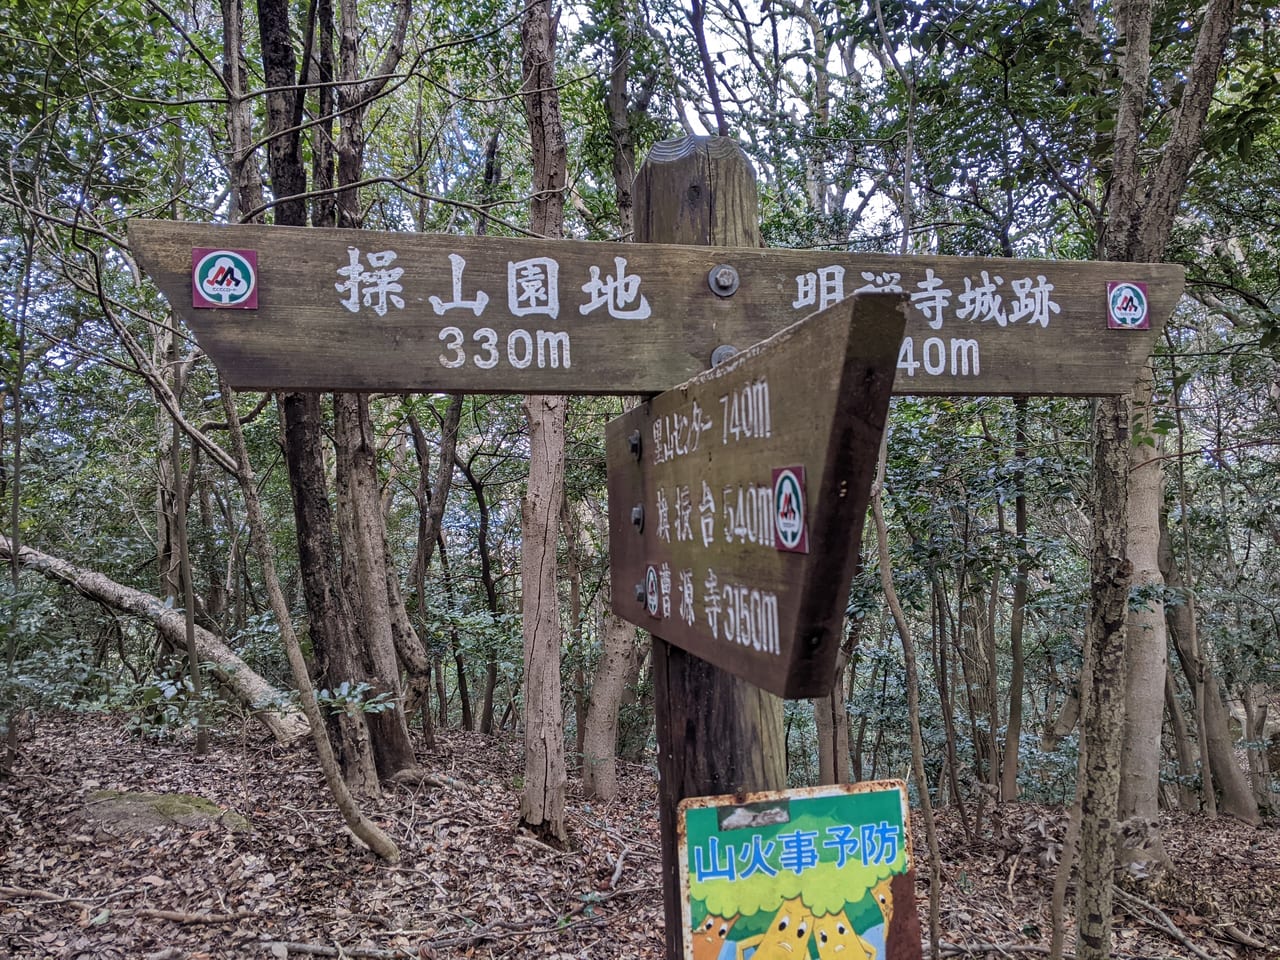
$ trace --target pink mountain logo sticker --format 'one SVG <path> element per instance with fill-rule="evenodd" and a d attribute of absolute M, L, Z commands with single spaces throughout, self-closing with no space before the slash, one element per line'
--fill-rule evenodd
<path fill-rule="evenodd" d="M 206 309 L 258 309 L 256 251 L 196 248 L 192 252 L 192 298 L 194 307 Z"/>
<path fill-rule="evenodd" d="M 803 466 L 793 466 L 772 470 L 775 531 L 775 544 L 778 550 L 786 552 L 808 553 L 805 490 L 805 470 Z"/>
<path fill-rule="evenodd" d="M 1150 329 L 1149 303 L 1146 284 L 1139 282 L 1113 282 L 1108 283 L 1107 297 L 1108 303 L 1108 329 L 1143 330 Z"/>

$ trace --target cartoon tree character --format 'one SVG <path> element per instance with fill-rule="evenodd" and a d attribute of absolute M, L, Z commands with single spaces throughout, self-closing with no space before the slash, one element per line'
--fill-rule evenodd
<path fill-rule="evenodd" d="M 765 933 L 739 942 L 736 960 L 789 960 L 808 957 L 808 946 L 812 936 L 813 914 L 799 896 L 783 903 L 778 910 Z"/>
<path fill-rule="evenodd" d="M 719 960 L 729 932 L 738 919 L 737 913 L 731 919 L 709 914 L 703 922 L 694 930 L 692 938 L 694 960 Z M 728 957 L 733 960 L 733 952 Z"/>
<path fill-rule="evenodd" d="M 875 960 L 876 949 L 855 932 L 844 911 L 833 913 L 814 920 L 814 935 L 820 960 Z"/>
<path fill-rule="evenodd" d="M 873 896 L 882 913 L 886 931 L 888 931 L 893 914 L 893 905 L 891 889 L 892 876 L 886 878 L 875 885 L 872 889 Z"/>

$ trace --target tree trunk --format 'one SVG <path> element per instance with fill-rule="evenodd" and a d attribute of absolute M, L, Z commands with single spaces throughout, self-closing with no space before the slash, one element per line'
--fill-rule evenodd
<path fill-rule="evenodd" d="M 846 672 L 849 662 L 858 649 L 861 636 L 862 620 L 850 620 L 842 649 L 837 659 L 835 674 L 836 680 L 829 696 L 813 699 L 813 705 L 817 730 L 819 779 L 820 784 L 841 784 L 850 782 L 850 744 L 849 713 L 845 697 Z M 861 544 L 859 544 L 858 567 L 861 567 Z"/>
<path fill-rule="evenodd" d="M 844 683 L 848 657 L 842 652 L 837 661 L 836 670 L 836 682 L 830 695 L 813 700 L 818 746 L 818 782 L 823 785 L 848 783 L 850 778 L 849 759 L 849 735 L 848 712 L 844 696 Z"/>
<path fill-rule="evenodd" d="M 1209 762 L 1213 780 L 1221 792 L 1220 807 L 1221 812 L 1248 823 L 1259 823 L 1258 806 L 1245 776 L 1234 756 L 1235 742 L 1230 733 L 1227 711 L 1221 695 L 1218 681 L 1209 664 L 1197 656 L 1192 641 L 1194 611 L 1189 603 L 1168 606 L 1165 612 L 1180 664 L 1189 682 L 1194 686 L 1199 678 L 1204 687 L 1203 706 L 1204 737 L 1207 741 Z M 1184 589 L 1181 573 L 1174 560 L 1167 529 L 1162 523 L 1160 530 L 1159 560 L 1167 587 L 1181 593 Z"/>
<path fill-rule="evenodd" d="M 1196 812 L 1199 808 L 1198 796 L 1192 784 L 1196 774 L 1195 754 L 1184 714 L 1178 698 L 1177 685 L 1171 668 L 1166 671 L 1165 690 L 1165 705 L 1170 721 L 1174 743 L 1178 774 L 1177 796 L 1179 808 L 1186 812 Z"/>
<path fill-rule="evenodd" d="M 1043 731 L 1041 739 L 1041 749 L 1048 752 L 1056 750 L 1061 741 L 1071 734 L 1079 721 L 1080 705 L 1080 698 L 1078 689 L 1071 689 L 1067 694 L 1052 724 Z"/>
<path fill-rule="evenodd" d="M 966 839 L 970 839 L 977 825 L 970 822 L 965 799 L 959 785 L 959 762 L 957 754 L 957 733 L 955 727 L 952 696 L 951 670 L 947 656 L 950 628 L 944 585 L 939 571 L 931 564 L 930 575 L 932 586 L 936 641 L 934 647 L 936 652 L 935 671 L 937 682 L 940 711 L 942 715 L 946 746 L 946 761 L 948 781 Z"/>
<path fill-rule="evenodd" d="M 1024 692 L 1024 669 L 1023 638 L 1031 565 L 1027 537 L 1027 501 L 1025 488 L 1026 476 L 1023 468 L 1027 455 L 1026 420 L 1026 397 L 1014 399 L 1015 417 L 1015 436 L 1014 457 L 1018 464 L 1015 476 L 1017 491 L 1015 499 L 1015 538 L 1018 554 L 1015 576 L 1010 625 L 1010 672 L 1007 720 L 1001 775 L 1000 797 L 1003 802 L 1016 801 L 1019 795 L 1018 780 Z"/>
<path fill-rule="evenodd" d="M 1142 442 L 1129 445 L 1130 477 L 1128 488 L 1128 557 L 1132 567 L 1132 589 L 1138 589 L 1142 602 L 1130 606 L 1126 624 L 1125 719 L 1121 758 L 1121 777 L 1116 816 L 1122 822 L 1139 818 L 1150 825 L 1157 821 L 1164 693 L 1168 645 L 1161 592 L 1165 584 L 1158 563 L 1159 525 L 1164 496 L 1161 444 L 1157 441 L 1154 447 Z M 1170 865 L 1158 832 L 1151 829 L 1127 830 L 1125 836 L 1143 839 L 1125 843 L 1120 850 L 1121 863 L 1156 863 L 1162 868 Z M 1134 391 L 1134 417 L 1140 439 L 1152 437 L 1152 373 L 1148 364 Z"/>
<path fill-rule="evenodd" d="M 1127 397 L 1101 399 L 1095 417 L 1092 509 L 1094 525 L 1091 559 L 1090 616 L 1086 630 L 1087 695 L 1083 727 L 1079 805 L 1080 864 L 1076 898 L 1077 956 L 1085 960 L 1110 960 L 1113 873 L 1115 862 L 1115 814 L 1120 781 L 1120 751 L 1124 719 L 1125 661 L 1125 626 L 1131 570 L 1126 558 L 1128 455 L 1131 406 Z"/>
<path fill-rule="evenodd" d="M 286 394 L 283 399 L 286 457 L 292 489 L 299 560 L 310 623 L 310 635 L 320 678 L 330 690 L 335 690 L 344 682 L 355 686 L 369 680 L 352 631 L 354 622 L 343 590 L 333 544 L 333 528 L 321 442 L 321 404 L 317 394 Z M 341 711 L 329 721 L 346 781 L 354 792 L 376 795 L 380 792 L 365 716 L 362 711 Z"/>
<path fill-rule="evenodd" d="M 21 547 L 17 561 L 24 567 L 38 572 L 49 579 L 69 585 L 88 598 L 152 623 L 175 649 L 185 646 L 186 622 L 183 613 L 153 596 L 118 583 L 101 574 L 28 547 Z M 253 670 L 218 638 L 198 625 L 195 630 L 196 648 L 201 661 L 211 664 L 213 676 L 266 726 L 279 743 L 290 743 L 307 734 L 306 719 L 289 705 L 286 694 L 274 687 Z M 0 560 L 12 560 L 12 542 L 0 535 Z"/>
<path fill-rule="evenodd" d="M 912 774 L 915 779 L 929 855 L 930 880 L 929 939 L 931 957 L 938 957 L 941 937 L 940 912 L 942 875 L 942 866 L 929 783 L 924 764 L 924 752 L 919 711 L 919 679 L 912 631 L 898 597 L 893 578 L 888 539 L 888 530 L 883 505 L 883 489 L 887 457 L 887 433 L 881 442 L 875 479 L 871 494 L 871 508 L 876 534 L 878 563 L 883 595 L 902 644 L 910 733 Z M 896 877 L 892 884 L 895 892 L 907 893 L 914 884 L 914 866 L 900 882 Z M 918 941 L 918 915 L 910 909 L 911 917 L 910 944 Z M 894 926 L 891 922 L 887 927 L 887 934 L 894 935 Z M 905 940 L 901 928 L 899 919 L 898 935 Z M 903 898 L 909 903 L 913 900 L 909 894 Z"/>
<path fill-rule="evenodd" d="M 359 611 L 351 637 L 358 643 L 373 695 L 387 694 L 390 708 L 367 716 L 375 765 L 381 779 L 417 766 L 404 714 L 388 578 L 386 537 L 378 487 L 375 447 L 366 395 L 335 394 L 334 440 L 340 463 L 339 475 L 346 478 L 345 496 L 339 495 L 339 511 L 349 515 L 340 519 L 347 569 L 354 571 L 353 582 L 346 585 L 349 605 Z"/>
<path fill-rule="evenodd" d="M 481 583 L 485 591 L 487 606 L 491 614 L 496 618 L 499 612 L 499 601 L 493 569 L 489 540 L 489 510 L 487 497 L 482 483 L 472 470 L 469 463 L 459 463 L 460 467 L 472 490 L 476 500 L 478 517 L 476 549 L 479 555 Z M 485 679 L 479 727 L 481 733 L 490 734 L 494 732 L 495 697 L 499 671 L 496 652 L 490 650 L 486 660 Z"/>
<path fill-rule="evenodd" d="M 461 645 L 455 618 L 461 610 L 461 606 L 458 602 L 445 540 L 439 537 L 439 552 L 442 574 L 448 605 L 448 632 L 455 668 L 456 685 L 460 706 L 461 729 L 471 731 L 474 727 L 465 658 Z"/>
<path fill-rule="evenodd" d="M 523 505 L 521 555 L 525 677 L 525 781 L 520 820 L 541 835 L 561 843 L 568 839 L 564 820 L 566 772 L 560 669 L 561 628 L 557 595 L 556 554 L 559 508 L 562 497 L 565 415 L 565 397 L 526 397 L 524 405 L 529 425 L 530 464 L 528 486 Z"/>
<path fill-rule="evenodd" d="M 566 774 L 560 669 L 561 630 L 556 578 L 558 524 L 563 485 L 566 400 L 560 396 L 527 397 L 523 405 L 529 426 L 530 468 L 527 491 L 522 510 L 521 570 L 525 672 L 525 782 L 520 821 L 548 839 L 562 843 L 568 839 L 564 816 Z M 566 147 L 555 72 L 555 44 L 557 24 L 549 0 L 535 0 L 525 8 L 521 27 L 522 49 L 522 92 L 533 156 L 533 196 L 530 225 L 535 234 L 555 238 L 563 236 L 563 205 L 567 170 Z"/>
<path fill-rule="evenodd" d="M 1119 83 L 1105 206 L 1099 221 L 1099 253 L 1110 261 L 1153 262 L 1164 256 L 1176 214 L 1200 149 L 1201 136 L 1239 0 L 1209 0 L 1204 9 L 1191 64 L 1187 65 L 1165 143 L 1153 144 L 1148 139 L 1153 5 L 1150 0 L 1126 0 L 1115 8 L 1115 34 L 1119 41 Z M 1116 684 L 1125 677 L 1123 657 L 1130 548 L 1142 553 L 1150 547 L 1114 540 L 1128 528 L 1126 490 L 1114 488 L 1118 478 L 1128 484 L 1129 404 L 1107 398 L 1099 403 L 1094 442 L 1095 482 L 1091 604 L 1088 639 L 1097 668 L 1085 718 L 1085 767 L 1082 786 L 1081 861 L 1077 953 L 1081 960 L 1109 957 L 1113 853 L 1112 820 L 1118 807 L 1117 758 L 1097 752 L 1120 749 L 1116 727 L 1123 722 Z M 1148 681 L 1158 685 L 1144 700 L 1160 705 L 1165 675 L 1145 671 Z M 1087 33 L 1097 34 L 1092 6 L 1079 4 L 1088 22 L 1081 25 Z M 1159 736 L 1146 748 L 1159 754 Z M 1149 176 L 1142 176 L 1147 162 L 1155 165 Z M 1055 957 L 1061 945 L 1055 935 Z"/>
<path fill-rule="evenodd" d="M 425 433 L 410 408 L 407 421 L 419 470 L 414 496 L 418 514 L 416 551 L 412 567 L 412 581 L 420 623 L 426 620 L 426 578 L 452 481 L 463 398 L 455 395 L 450 401 L 441 429 L 440 453 L 434 484 L 429 481 L 430 452 Z M 409 618 L 393 566 L 388 558 L 386 565 L 397 651 L 409 675 L 406 693 L 406 713 L 421 707 L 425 745 L 428 750 L 435 748 L 435 733 L 429 701 L 432 669 L 429 655 Z"/>
<path fill-rule="evenodd" d="M 1267 702 L 1259 703 L 1257 697 L 1258 685 L 1246 684 L 1241 697 L 1245 715 L 1244 737 L 1248 744 L 1249 779 L 1253 789 L 1255 800 L 1261 810 L 1271 807 L 1271 779 L 1266 746 L 1266 731 L 1269 708 Z"/>
<path fill-rule="evenodd" d="M 583 758 L 582 775 L 584 795 L 604 800 L 613 799 L 617 794 L 617 740 L 619 711 L 627 684 L 635 678 L 644 657 L 644 648 L 637 640 L 636 627 L 605 611 L 601 616 L 603 651 L 593 679 L 584 725 L 582 754 Z M 609 603 L 606 597 L 602 602 L 607 612 Z"/>
<path fill-rule="evenodd" d="M 339 477 L 346 476 L 345 496 L 339 495 L 339 529 L 344 546 L 344 583 L 348 607 L 356 616 L 354 627 L 345 637 L 356 644 L 350 659 L 359 656 L 374 694 L 387 694 L 392 708 L 369 715 L 366 722 L 377 773 L 384 778 L 417 766 L 403 711 L 395 638 L 397 615 L 390 610 L 393 602 L 402 604 L 398 589 L 391 590 L 388 583 L 386 535 L 380 498 L 375 451 L 367 395 L 337 394 L 334 398 L 334 443 Z M 362 79 L 360 43 L 366 25 L 362 24 L 354 0 L 338 0 L 338 46 L 336 174 L 338 226 L 356 229 L 363 227 L 359 185 L 362 177 L 366 138 L 363 123 L 370 106 L 399 62 L 407 23 L 409 0 L 396 0 L 391 30 L 383 45 L 383 58 L 370 79 Z M 330 53 L 322 22 L 320 69 Z"/>
<path fill-rule="evenodd" d="M 247 95 L 249 84 L 248 68 L 244 58 L 243 23 L 243 5 L 241 0 L 220 0 L 223 29 L 223 52 L 222 77 L 227 96 L 226 119 L 228 149 L 226 163 L 230 188 L 227 222 L 261 222 L 261 213 L 251 214 L 262 206 L 264 185 L 258 164 L 253 154 L 257 147 L 254 143 L 252 101 Z"/>
<path fill-rule="evenodd" d="M 293 393 L 280 397 L 285 439 L 285 453 L 293 498 L 299 561 L 310 622 L 311 641 L 323 676 L 361 682 L 363 671 L 353 657 L 349 629 L 350 617 L 342 595 L 332 543 L 332 522 L 323 460 L 320 405 L 317 395 Z M 268 164 L 276 225 L 306 226 L 306 176 L 300 145 L 302 106 L 287 0 L 258 0 L 260 42 L 267 93 Z M 379 792 L 363 713 L 344 711 L 330 721 L 344 776 L 355 792 Z"/>
<path fill-rule="evenodd" d="M 582 595 L 582 542 L 578 534 L 577 519 L 574 514 L 562 485 L 562 491 L 565 495 L 561 505 L 561 524 L 566 542 L 566 563 L 565 578 L 568 582 L 569 592 L 569 643 L 573 664 L 573 677 L 571 688 L 574 710 L 574 756 L 580 764 L 584 756 L 584 742 L 590 693 L 586 682 Z"/>

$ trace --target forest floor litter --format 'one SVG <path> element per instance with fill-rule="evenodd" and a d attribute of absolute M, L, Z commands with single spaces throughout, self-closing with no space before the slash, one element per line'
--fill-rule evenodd
<path fill-rule="evenodd" d="M 652 767 L 623 764 L 618 800 L 583 800 L 576 778 L 569 783 L 570 850 L 559 851 L 517 828 L 522 749 L 517 738 L 442 730 L 436 751 L 422 754 L 425 767 L 445 786 L 392 784 L 365 809 L 399 844 L 403 860 L 395 867 L 378 862 L 343 826 L 307 747 L 281 748 L 250 727 L 238 736 L 218 735 L 208 756 L 195 757 L 187 743 L 139 738 L 115 715 L 41 715 L 25 733 L 14 776 L 0 780 L 0 957 L 112 960 L 198 960 L 253 957 L 661 959 L 663 947 L 655 784 Z M 1280 958 L 1280 823 L 1255 828 L 1230 820 L 1170 814 L 1159 824 L 1174 867 L 1156 882 L 1124 881 L 1115 901 L 1115 958 Z M 969 835 L 954 809 L 937 814 L 943 859 L 942 956 L 1044 957 L 1050 934 L 1050 895 L 1066 817 L 1053 807 L 1017 804 L 986 808 L 980 828 Z M 928 871 L 921 820 L 914 821 L 922 928 L 928 929 Z"/>

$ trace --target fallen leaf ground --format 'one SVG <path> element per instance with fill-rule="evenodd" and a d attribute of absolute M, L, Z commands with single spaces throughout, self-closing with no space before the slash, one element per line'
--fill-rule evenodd
<path fill-rule="evenodd" d="M 0 781 L 0 957 L 162 960 L 306 956 L 661 960 L 662 918 L 653 773 L 647 766 L 626 766 L 618 801 L 584 801 L 572 781 L 568 816 L 574 847 L 561 853 L 516 829 L 521 752 L 517 740 L 448 731 L 424 763 L 446 786 L 392 787 L 366 810 L 400 843 L 403 860 L 397 867 L 382 866 L 350 836 L 335 813 L 309 751 L 276 747 L 253 731 L 216 738 L 210 756 L 195 758 L 185 744 L 138 739 L 115 716 L 42 716 L 24 740 L 14 777 Z M 1280 829 L 1177 815 L 1161 823 L 1175 869 L 1157 884 L 1136 887 L 1117 904 L 1115 957 L 1280 959 Z M 1049 891 L 1064 818 L 1052 808 L 1014 805 L 986 811 L 980 830 L 970 837 L 953 811 L 940 812 L 943 956 L 1041 956 L 1049 935 Z M 197 794 L 250 819 L 248 832 L 220 822 L 153 827 L 92 817 L 104 790 Z M 927 881 L 922 875 L 918 889 L 927 930 Z M 923 864 L 926 847 L 917 817 L 915 848 Z"/>

